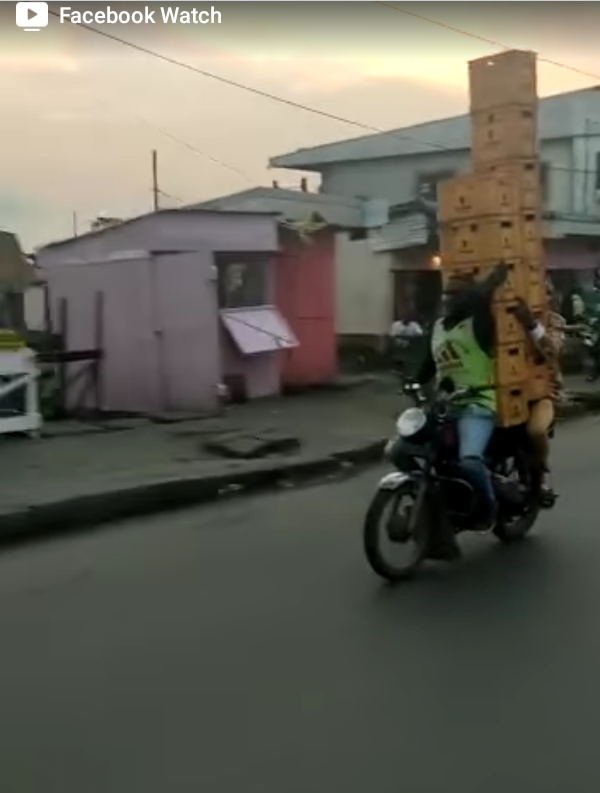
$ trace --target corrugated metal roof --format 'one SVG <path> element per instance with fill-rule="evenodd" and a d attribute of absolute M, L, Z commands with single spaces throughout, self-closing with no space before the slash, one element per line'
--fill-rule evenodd
<path fill-rule="evenodd" d="M 315 212 L 330 225 L 343 228 L 362 228 L 369 219 L 365 206 L 367 202 L 359 198 L 321 193 L 313 193 L 279 188 L 257 187 L 190 206 L 183 209 L 198 209 L 222 211 L 267 211 L 279 214 L 288 221 L 302 221 Z"/>
<path fill-rule="evenodd" d="M 468 114 L 453 117 L 401 128 L 388 132 L 369 135 L 325 145 L 304 149 L 271 158 L 269 162 L 271 167 L 319 171 L 318 167 L 329 163 L 433 153 L 445 150 L 457 151 L 470 149 L 470 124 Z M 539 101 L 539 136 L 541 140 L 561 139 L 584 133 L 577 126 L 586 116 L 585 109 L 597 117 L 600 113 L 600 93 L 596 87 L 545 97 Z"/>
<path fill-rule="evenodd" d="M 148 213 L 125 220 L 117 225 L 113 225 L 97 230 L 91 230 L 77 236 L 56 241 L 43 246 L 37 250 L 37 254 L 45 250 L 52 249 L 86 238 L 95 237 L 112 232 L 125 226 L 130 226 L 152 216 L 158 217 L 167 215 L 180 213 L 183 211 L 193 211 L 206 214 L 215 214 L 218 210 L 208 207 L 199 206 L 191 206 L 184 209 L 165 209 Z M 270 210 L 256 210 L 240 211 L 232 210 L 232 214 L 241 214 L 268 215 L 275 216 L 277 213 Z"/>
<path fill-rule="evenodd" d="M 380 230 L 377 234 L 370 237 L 372 250 L 376 252 L 382 252 L 421 246 L 427 244 L 428 232 L 426 219 L 423 214 L 415 212 L 394 220 Z"/>

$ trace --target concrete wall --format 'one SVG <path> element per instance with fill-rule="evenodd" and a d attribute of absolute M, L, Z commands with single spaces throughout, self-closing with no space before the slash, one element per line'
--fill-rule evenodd
<path fill-rule="evenodd" d="M 430 154 L 421 154 L 413 156 L 332 164 L 325 167 L 322 179 L 322 189 L 327 192 L 349 195 L 359 194 L 364 196 L 384 198 L 392 204 L 400 204 L 413 200 L 418 193 L 420 181 L 428 176 L 447 171 L 459 174 L 471 171 L 470 152 L 442 152 L 434 151 Z M 573 140 L 555 140 L 543 144 L 541 151 L 541 161 L 548 164 L 548 189 L 544 208 L 557 212 L 581 212 L 583 207 L 590 214 L 600 215 L 600 204 L 596 202 L 591 186 L 593 175 L 588 175 L 587 203 L 583 206 L 581 194 L 584 177 L 577 169 L 585 170 L 581 151 L 575 160 Z M 591 164 L 592 152 L 600 150 L 600 134 L 592 138 L 587 138 L 588 158 Z M 588 164 L 588 169 L 596 166 Z"/>
<path fill-rule="evenodd" d="M 392 277 L 390 270 L 391 259 L 389 253 L 373 253 L 369 240 L 359 241 L 350 241 L 349 235 L 340 233 L 336 237 L 336 335 L 365 335 L 380 336 L 386 334 L 392 321 L 393 303 Z"/>

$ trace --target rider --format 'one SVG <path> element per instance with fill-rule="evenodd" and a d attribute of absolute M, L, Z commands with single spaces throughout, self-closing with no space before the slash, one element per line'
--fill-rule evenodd
<path fill-rule="evenodd" d="M 555 415 L 555 405 L 563 400 L 563 383 L 560 368 L 560 357 L 565 341 L 566 321 L 561 315 L 551 309 L 548 313 L 547 323 L 545 327 L 535 319 L 525 302 L 520 300 L 514 313 L 528 334 L 533 344 L 536 357 L 548 365 L 551 378 L 550 397 L 531 402 L 527 430 L 533 446 L 537 461 L 543 474 L 541 501 L 543 507 L 553 507 L 556 497 L 550 481 L 549 455 L 550 451 L 549 438 Z M 547 280 L 546 287 L 549 305 L 553 307 L 554 295 L 552 285 Z"/>
<path fill-rule="evenodd" d="M 444 289 L 442 315 L 434 325 L 429 350 L 417 379 L 423 386 L 436 377 L 439 386 L 448 383 L 453 389 L 470 388 L 477 392 L 461 405 L 457 425 L 461 465 L 476 487 L 482 502 L 481 531 L 493 530 L 497 517 L 497 505 L 490 471 L 484 461 L 484 454 L 496 426 L 496 404 L 494 360 L 495 324 L 492 309 L 492 300 L 495 290 L 503 284 L 510 270 L 505 264 L 499 264 L 482 282 L 476 282 L 471 274 L 450 273 Z M 459 556 L 459 549 L 450 526 L 440 526 L 439 546 L 431 550 L 432 557 L 449 559 Z"/>

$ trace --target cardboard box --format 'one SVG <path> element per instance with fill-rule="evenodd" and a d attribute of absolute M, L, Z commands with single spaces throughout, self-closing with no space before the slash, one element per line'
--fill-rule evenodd
<path fill-rule="evenodd" d="M 443 267 L 448 263 L 457 264 L 479 264 L 520 259 L 541 260 L 543 252 L 542 228 L 538 213 L 531 211 L 521 214 L 515 214 L 478 219 L 466 220 L 440 224 L 440 238 Z"/>
<path fill-rule="evenodd" d="M 520 343 L 506 344 L 498 344 L 496 351 L 496 382 L 500 387 L 518 385 L 528 380 L 529 373 L 528 369 L 527 348 L 526 343 L 522 342 Z"/>
<path fill-rule="evenodd" d="M 542 200 L 541 170 L 538 158 L 527 159 L 513 159 L 490 163 L 486 169 L 486 174 L 502 174 L 515 179 L 518 183 L 520 209 L 517 211 L 524 211 L 528 210 L 539 211 Z"/>
<path fill-rule="evenodd" d="M 475 171 L 482 168 L 486 169 L 492 164 L 513 159 L 535 158 L 537 153 L 537 114 L 534 108 L 508 105 L 504 107 L 473 114 L 471 118 L 471 142 L 472 160 Z"/>
<path fill-rule="evenodd" d="M 505 173 L 501 171 L 487 173 L 466 174 L 438 183 L 438 219 L 443 223 L 481 218 L 499 215 L 516 214 L 526 209 L 536 209 L 538 205 L 538 197 L 523 189 L 523 178 L 520 172 Z"/>
<path fill-rule="evenodd" d="M 498 345 L 509 345 L 523 343 L 526 341 L 525 332 L 521 324 L 516 317 L 514 313 L 515 304 L 496 301 L 493 309 L 496 325 L 496 340 Z"/>
<path fill-rule="evenodd" d="M 529 411 L 527 395 L 524 385 L 515 385 L 497 389 L 497 414 L 498 424 L 502 427 L 507 427 L 516 426 L 526 423 L 529 417 Z"/>
<path fill-rule="evenodd" d="M 478 112 L 511 103 L 533 107 L 537 106 L 537 57 L 535 52 L 512 50 L 470 61 L 468 65 L 469 77 L 470 107 L 472 112 Z"/>

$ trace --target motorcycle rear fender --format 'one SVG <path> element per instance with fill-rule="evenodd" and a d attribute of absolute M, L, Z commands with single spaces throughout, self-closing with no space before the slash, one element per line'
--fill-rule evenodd
<path fill-rule="evenodd" d="M 394 491 L 400 488 L 402 485 L 411 480 L 411 476 L 402 472 L 391 472 L 384 476 L 380 481 L 378 485 L 378 489 L 381 490 Z"/>

